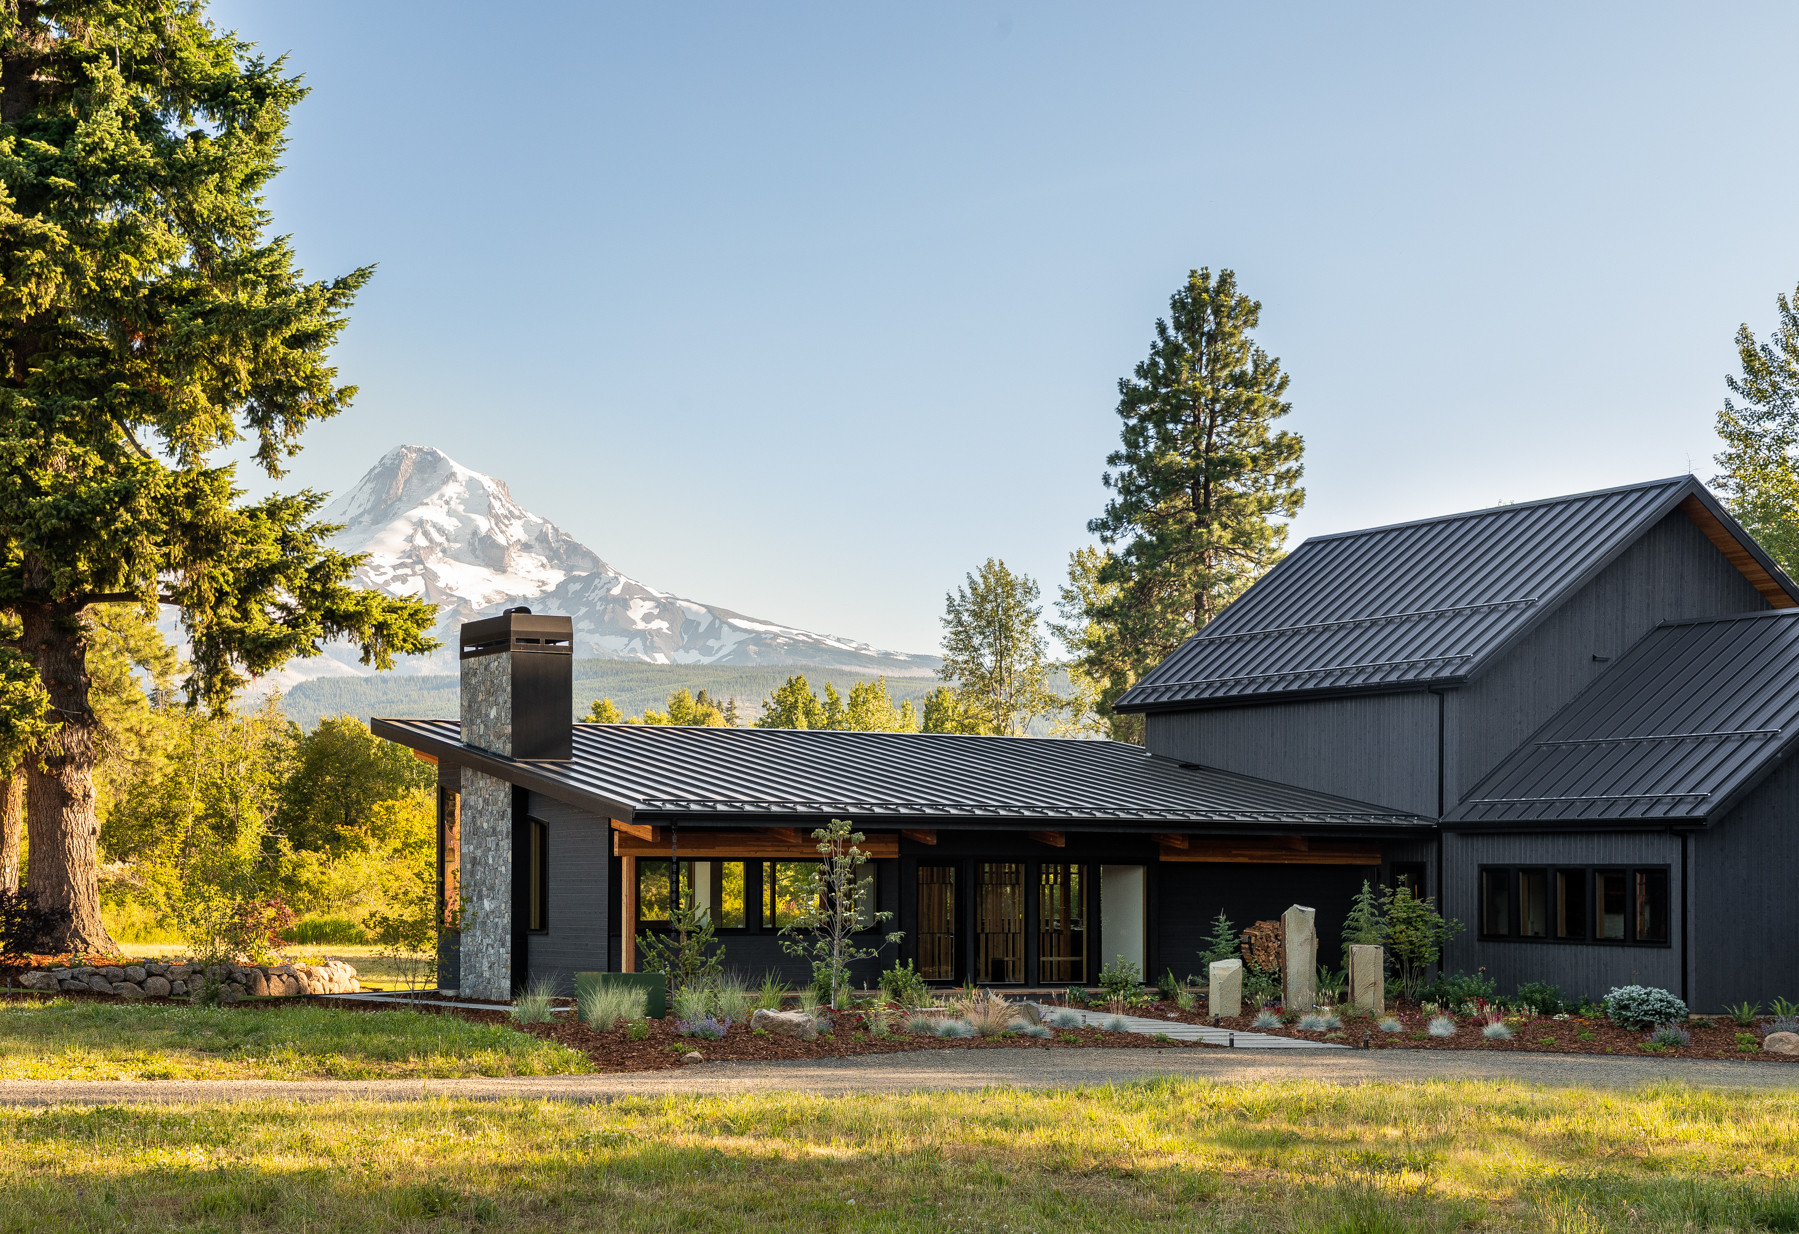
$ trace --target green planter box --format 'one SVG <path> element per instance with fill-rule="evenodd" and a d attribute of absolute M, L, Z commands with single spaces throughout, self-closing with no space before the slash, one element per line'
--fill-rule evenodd
<path fill-rule="evenodd" d="M 575 986 L 577 999 L 585 989 L 592 987 L 623 986 L 630 988 L 640 988 L 646 991 L 646 1015 L 650 1018 L 666 1018 L 666 977 L 659 973 L 634 973 L 586 972 L 575 974 Z"/>

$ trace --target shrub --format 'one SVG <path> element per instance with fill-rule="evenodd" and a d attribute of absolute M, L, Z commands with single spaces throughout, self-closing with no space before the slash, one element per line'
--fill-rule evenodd
<path fill-rule="evenodd" d="M 1184 992 L 1184 987 L 1174 974 L 1170 967 L 1157 982 L 1157 992 L 1162 1000 L 1170 1002 L 1176 1002 L 1180 994 Z"/>
<path fill-rule="evenodd" d="M 39 907 L 25 891 L 0 890 L 0 956 L 22 957 L 46 948 L 52 936 L 68 924 L 71 914 L 66 911 Z"/>
<path fill-rule="evenodd" d="M 779 973 L 770 969 L 764 976 L 758 988 L 754 1004 L 755 1009 L 764 1009 L 778 1012 L 783 1006 L 786 984 Z"/>
<path fill-rule="evenodd" d="M 1659 988 L 1633 985 L 1611 989 L 1603 1001 L 1604 1013 L 1614 1023 L 1629 1029 L 1642 1029 L 1658 1023 L 1685 1021 L 1689 1011 L 1683 1001 L 1669 992 Z"/>
<path fill-rule="evenodd" d="M 1782 998 L 1774 998 L 1770 1005 L 1771 1012 L 1777 1017 L 1783 1019 L 1794 1019 L 1799 1018 L 1799 1004 L 1795 1004 Z"/>
<path fill-rule="evenodd" d="M 609 1031 L 622 1021 L 642 1019 L 646 1013 L 648 992 L 641 988 L 618 985 L 595 984 L 587 986 L 580 991 L 577 998 L 577 1014 L 580 1020 L 601 1031 Z"/>
<path fill-rule="evenodd" d="M 1378 1026 L 1381 1031 L 1388 1033 L 1398 1033 L 1403 1031 L 1403 1024 L 1396 1018 L 1389 1016 L 1379 1021 Z"/>
<path fill-rule="evenodd" d="M 1117 1032 L 1126 1032 L 1130 1031 L 1128 1022 L 1123 1015 L 1113 1015 L 1103 1022 L 1101 1026 L 1108 1031 Z"/>
<path fill-rule="evenodd" d="M 696 983 L 690 983 L 675 990 L 672 999 L 672 1008 L 678 1021 L 696 1021 L 710 1014 L 712 1001 L 710 990 Z"/>
<path fill-rule="evenodd" d="M 1134 962 L 1125 960 L 1121 954 L 1113 963 L 1104 967 L 1099 974 L 1099 983 L 1110 1000 L 1126 1000 L 1137 993 L 1142 984 L 1140 967 Z"/>
<path fill-rule="evenodd" d="M 551 1020 L 554 994 L 552 985 L 542 980 L 535 980 L 515 1001 L 510 1012 L 511 1019 L 518 1023 L 546 1023 Z"/>
<path fill-rule="evenodd" d="M 1727 1007 L 1726 1011 L 1738 1027 L 1752 1027 L 1755 1023 L 1757 1014 L 1760 1009 L 1760 1004 L 1745 1001 L 1734 1006 Z"/>
<path fill-rule="evenodd" d="M 1456 1035 L 1457 1026 L 1451 1017 L 1438 1015 L 1429 1022 L 1427 1031 L 1431 1037 L 1446 1038 Z"/>
<path fill-rule="evenodd" d="M 1566 1004 L 1557 985 L 1541 982 L 1530 982 L 1519 985 L 1515 1000 L 1518 1005 L 1528 1009 L 1541 1016 L 1551 1016 L 1564 1012 Z"/>
<path fill-rule="evenodd" d="M 1681 1048 L 1691 1044 L 1691 1033 L 1676 1023 L 1657 1024 L 1652 1033 L 1646 1038 L 1646 1042 L 1657 1047 L 1670 1048 Z"/>
<path fill-rule="evenodd" d="M 1284 1026 L 1281 1016 L 1274 1011 L 1265 1009 L 1258 1014 L 1253 1023 L 1253 1027 L 1257 1029 L 1276 1029 Z"/>
<path fill-rule="evenodd" d="M 960 1019 L 973 1027 L 978 1034 L 984 1037 L 1001 1036 L 1010 1031 L 1018 1013 L 1018 1008 L 1002 996 L 988 990 L 969 997 L 957 998 L 952 1004 Z"/>
<path fill-rule="evenodd" d="M 1018 1030 L 1022 1035 L 1034 1038 L 1048 1038 L 1052 1036 L 1051 1028 L 1041 1025 L 1029 1025 Z"/>
<path fill-rule="evenodd" d="M 907 1016 L 904 1021 L 904 1026 L 908 1032 L 920 1035 L 931 1035 L 935 1034 L 938 1018 L 921 1012 L 916 1012 Z"/>
<path fill-rule="evenodd" d="M 889 998 L 902 1006 L 913 1007 L 927 1005 L 929 1001 L 929 990 L 923 978 L 915 970 L 912 961 L 908 960 L 903 963 L 897 963 L 881 974 L 879 985 Z"/>
<path fill-rule="evenodd" d="M 676 1030 L 680 1035 L 718 1041 L 724 1037 L 731 1023 L 728 1019 L 722 1020 L 710 1015 L 704 1015 L 691 1020 L 682 1019 L 677 1021 Z"/>
<path fill-rule="evenodd" d="M 1493 1021 L 1483 1027 L 1482 1034 L 1485 1039 L 1492 1040 L 1510 1040 L 1513 1036 L 1511 1029 L 1502 1021 Z"/>
<path fill-rule="evenodd" d="M 863 1027 L 872 1038 L 885 1038 L 890 1036 L 890 1016 L 888 1012 L 879 1008 L 871 1008 L 863 1013 Z"/>
<path fill-rule="evenodd" d="M 727 1022 L 740 1022 L 747 1019 L 753 1008 L 751 995 L 744 981 L 735 975 L 728 975 L 720 980 L 710 992 L 710 1002 L 712 1013 Z"/>
<path fill-rule="evenodd" d="M 1381 914 L 1385 925 L 1387 946 L 1397 968 L 1404 994 L 1411 999 L 1417 999 L 1426 977 L 1438 961 L 1444 942 L 1462 929 L 1458 921 L 1444 919 L 1431 898 L 1416 898 L 1409 886 L 1382 888 Z"/>
<path fill-rule="evenodd" d="M 1491 1002 L 1497 993 L 1496 982 L 1479 974 L 1471 975 L 1459 972 L 1453 975 L 1440 975 L 1432 982 L 1420 990 L 1419 998 L 1450 1007 L 1481 1001 Z"/>
<path fill-rule="evenodd" d="M 1340 1017 L 1333 1013 L 1312 1013 L 1302 1016 L 1297 1026 L 1300 1031 L 1309 1031 L 1324 1032 L 1342 1028 L 1342 1022 Z"/>
<path fill-rule="evenodd" d="M 971 1038 L 977 1036 L 977 1029 L 966 1021 L 950 1018 L 943 1018 L 933 1021 L 933 1030 L 938 1037 L 949 1039 Z"/>
<path fill-rule="evenodd" d="M 1799 1017 L 1785 1017 L 1772 1019 L 1767 1023 L 1765 1031 L 1769 1033 L 1785 1032 L 1790 1033 L 1799 1033 Z"/>
<path fill-rule="evenodd" d="M 627 1038 L 632 1041 L 642 1041 L 648 1039 L 652 1031 L 648 1021 L 640 1019 L 629 1024 L 627 1031 Z"/>
<path fill-rule="evenodd" d="M 1073 1029 L 1082 1027 L 1086 1023 L 1080 1014 L 1070 1009 L 1057 1009 L 1050 1012 L 1045 1018 L 1045 1023 L 1054 1028 L 1065 1029 Z"/>

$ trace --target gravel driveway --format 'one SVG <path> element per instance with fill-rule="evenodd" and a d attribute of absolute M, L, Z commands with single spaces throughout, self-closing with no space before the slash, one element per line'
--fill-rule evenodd
<path fill-rule="evenodd" d="M 996 1050 L 879 1055 L 816 1061 L 701 1064 L 674 1070 L 593 1076 L 360 1081 L 0 1081 L 0 1104 L 21 1106 L 259 1100 L 406 1099 L 422 1097 L 509 1098 L 602 1101 L 621 1096 L 689 1093 L 707 1095 L 782 1090 L 827 1095 L 1014 1086 L 1035 1088 L 1098 1085 L 1164 1075 L 1206 1078 L 1227 1082 L 1312 1078 L 1335 1082 L 1510 1079 L 1530 1084 L 1627 1088 L 1666 1080 L 1703 1086 L 1764 1090 L 1799 1090 L 1799 1064 L 1543 1054 L 1384 1050 L 1257 1052 L 1092 1049 L 1088 1050 Z"/>

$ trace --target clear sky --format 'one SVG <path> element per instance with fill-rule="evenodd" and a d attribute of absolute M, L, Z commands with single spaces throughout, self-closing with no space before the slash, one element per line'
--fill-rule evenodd
<path fill-rule="evenodd" d="M 652 587 L 905 651 L 935 650 L 944 592 L 991 554 L 1038 578 L 1048 600 L 1105 496 L 1098 479 L 1117 436 L 1116 381 L 1146 354 L 1154 320 L 1191 266 L 1231 267 L 1264 308 L 1259 338 L 1292 375 L 1290 428 L 1305 436 L 1308 500 L 1294 537 L 1687 472 L 1712 475 L 1713 427 L 1740 322 L 1764 333 L 1799 272 L 1791 86 L 1799 7 L 1202 5 L 337 3 L 215 2 L 213 16 L 305 74 L 311 85 L 270 203 L 315 277 L 379 262 L 336 358 L 361 393 L 352 412 L 313 433 L 286 486 L 346 487 L 392 445 L 425 443 L 505 480 L 516 497 Z"/>

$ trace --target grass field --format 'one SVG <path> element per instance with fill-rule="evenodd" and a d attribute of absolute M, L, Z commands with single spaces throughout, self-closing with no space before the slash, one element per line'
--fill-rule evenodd
<path fill-rule="evenodd" d="M 753 1097 L 620 1100 L 608 1105 L 471 1101 L 0 1112 L 0 1229 L 523 1230 L 530 1229 L 832 1231 L 1330 1231 L 1346 1234 L 1449 1230 L 1655 1231 L 1799 1229 L 1799 1101 L 1787 1096 L 1722 1094 L 1671 1087 L 1630 1094 L 1457 1083 L 1339 1086 L 1299 1082 L 1235 1085 L 1166 1081 L 1079 1092 L 998 1091 L 871 1098 Z"/>
<path fill-rule="evenodd" d="M 15 998 L 0 1004 L 0 1079 L 181 1079 L 268 1078 L 273 1079 L 492 1076 L 568 1074 L 592 1070 L 583 1055 L 505 1027 L 404 1010 L 361 1012 L 314 1006 L 291 1006 L 222 1008 Z"/>

